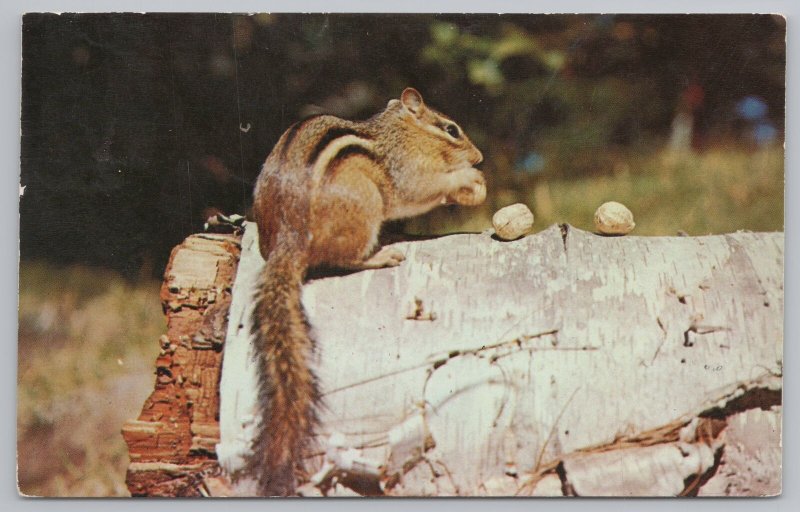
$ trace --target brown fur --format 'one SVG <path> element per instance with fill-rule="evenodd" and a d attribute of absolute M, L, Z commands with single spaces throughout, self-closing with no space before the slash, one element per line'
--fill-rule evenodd
<path fill-rule="evenodd" d="M 352 122 L 324 115 L 296 123 L 285 132 L 267 159 L 254 191 L 254 213 L 259 232 L 261 253 L 267 261 L 254 313 L 254 331 L 259 355 L 258 366 L 262 420 L 248 467 L 258 478 L 260 490 L 264 495 L 290 495 L 296 490 L 295 470 L 302 470 L 304 454 L 316 425 L 320 394 L 308 361 L 314 349 L 300 299 L 301 287 L 308 268 L 320 265 L 350 268 L 370 268 L 400 264 L 401 254 L 374 254 L 382 221 L 422 213 L 450 199 L 470 204 L 470 190 L 484 183 L 481 173 L 472 167 L 483 159 L 481 154 L 460 130 L 457 140 L 447 135 L 445 129 L 453 121 L 425 106 L 418 92 L 407 88 L 399 100 L 391 100 L 383 112 L 364 122 Z"/>

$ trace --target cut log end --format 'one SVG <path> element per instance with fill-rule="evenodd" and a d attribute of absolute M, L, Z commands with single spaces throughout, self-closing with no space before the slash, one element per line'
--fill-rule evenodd
<path fill-rule="evenodd" d="M 172 252 L 161 291 L 161 297 L 167 319 L 168 332 L 158 340 L 161 349 L 155 365 L 155 389 L 145 402 L 138 419 L 127 422 L 123 427 L 122 434 L 128 446 L 131 463 L 125 480 L 133 496 L 203 496 L 203 481 L 219 472 L 215 449 L 219 439 L 219 379 L 228 311 L 232 297 L 231 290 L 235 277 L 241 249 L 240 238 L 232 235 L 198 234 L 188 238 Z"/>

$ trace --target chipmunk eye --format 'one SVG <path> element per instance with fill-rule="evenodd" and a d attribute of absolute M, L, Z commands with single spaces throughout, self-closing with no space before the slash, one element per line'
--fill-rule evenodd
<path fill-rule="evenodd" d="M 452 137 L 458 139 L 460 136 L 460 131 L 456 124 L 449 124 L 444 127 L 444 130 Z"/>

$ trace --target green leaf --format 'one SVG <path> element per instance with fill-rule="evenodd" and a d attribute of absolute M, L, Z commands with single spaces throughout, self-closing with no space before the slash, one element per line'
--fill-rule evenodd
<path fill-rule="evenodd" d="M 458 38 L 459 34 L 458 28 L 454 25 L 450 23 L 437 21 L 432 23 L 430 27 L 430 30 L 432 38 L 436 44 L 444 46 L 452 46 Z"/>

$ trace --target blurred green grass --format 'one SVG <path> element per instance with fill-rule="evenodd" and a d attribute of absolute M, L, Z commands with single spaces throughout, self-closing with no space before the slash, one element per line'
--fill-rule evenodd
<path fill-rule="evenodd" d="M 546 175 L 528 178 L 490 176 L 490 200 L 479 208 L 454 207 L 436 210 L 425 216 L 408 221 L 407 230 L 413 234 L 482 231 L 491 227 L 491 216 L 499 208 L 518 202 L 526 203 L 535 214 L 535 231 L 543 230 L 555 223 L 568 223 L 583 230 L 594 231 L 593 216 L 598 206 L 607 201 L 622 202 L 633 212 L 636 224 L 633 235 L 668 236 L 683 232 L 692 235 L 721 234 L 739 230 L 760 231 L 780 231 L 784 229 L 784 153 L 782 147 L 776 145 L 759 149 L 735 147 L 719 147 L 699 153 L 674 153 L 667 150 L 642 154 L 631 152 L 616 156 L 610 169 L 590 177 L 554 179 Z"/>
<path fill-rule="evenodd" d="M 164 332 L 165 324 L 159 300 L 159 283 L 155 280 L 134 284 L 109 271 L 76 266 L 60 267 L 40 262 L 22 262 L 20 268 L 17 413 L 18 483 L 22 494 L 42 496 L 128 496 L 124 480 L 129 457 L 119 430 L 125 420 L 137 417 L 145 399 L 152 390 L 154 378 L 152 365 L 158 351 L 158 337 Z"/>

